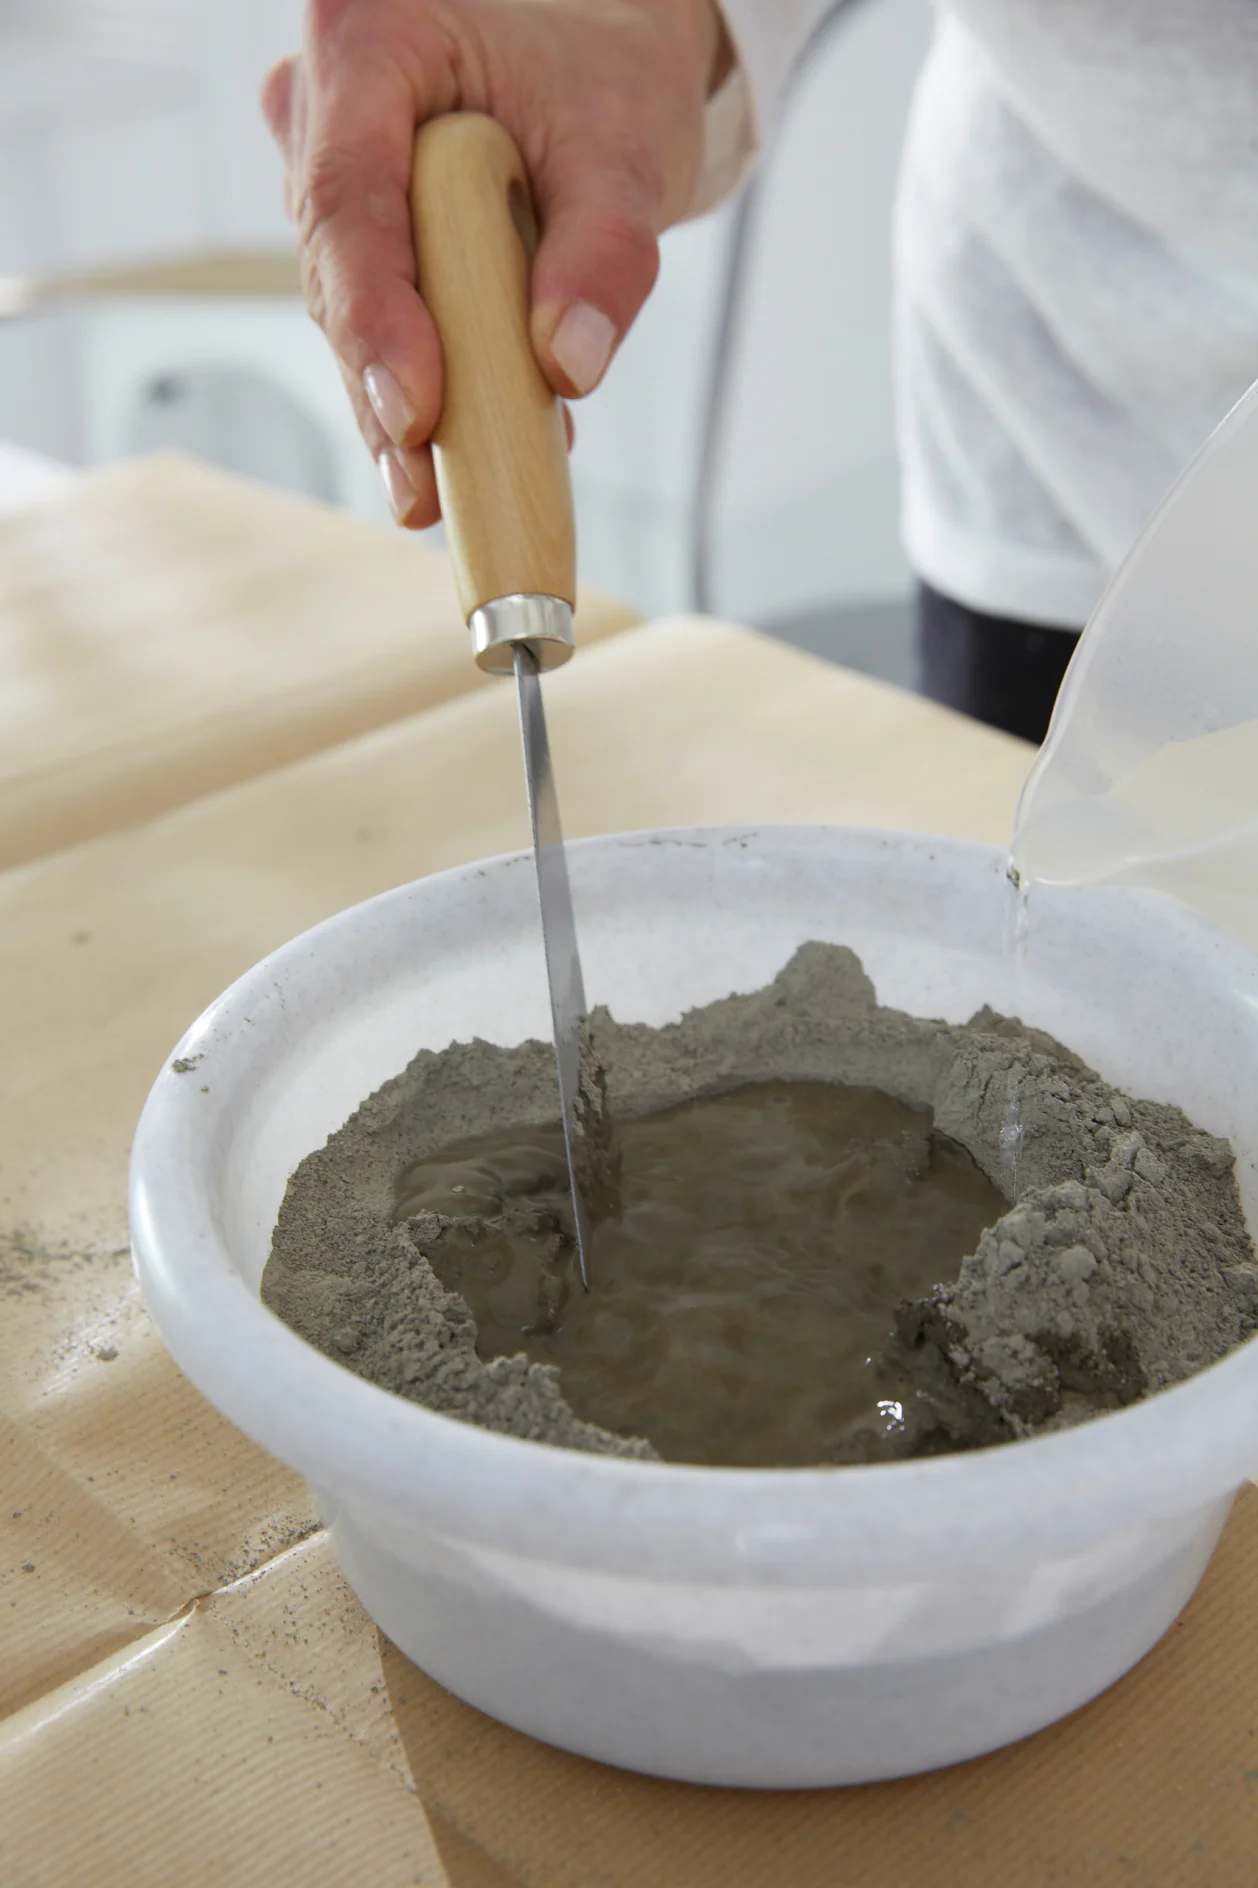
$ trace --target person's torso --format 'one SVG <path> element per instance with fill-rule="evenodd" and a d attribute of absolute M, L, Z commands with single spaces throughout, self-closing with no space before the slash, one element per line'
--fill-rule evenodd
<path fill-rule="evenodd" d="M 923 455 L 953 452 L 955 478 L 935 477 L 926 504 L 953 510 L 956 527 L 1011 538 L 1020 531 L 1046 552 L 1067 539 L 1111 569 L 1172 479 L 1258 371 L 1258 0 L 939 0 L 939 27 L 910 118 L 898 214 L 897 245 L 903 298 L 914 333 L 905 377 L 926 482 L 933 477 Z M 1025 477 L 1030 499 L 1012 517 L 994 478 L 975 477 L 965 495 L 966 458 L 983 455 Z"/>
<path fill-rule="evenodd" d="M 987 57 L 994 81 L 1017 116 L 1056 161 L 1116 210 L 1174 244 L 1211 257 L 1219 265 L 1258 273 L 1258 7 L 1253 0 L 941 0 L 941 13 L 957 21 Z"/>

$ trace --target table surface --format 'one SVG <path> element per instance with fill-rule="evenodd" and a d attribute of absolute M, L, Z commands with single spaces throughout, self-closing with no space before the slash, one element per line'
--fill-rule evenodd
<path fill-rule="evenodd" d="M 68 480 L 61 492 L 0 513 L 0 869 L 137 822 L 493 682 L 468 659 L 466 635 L 446 557 L 415 537 L 219 473 L 180 454 L 160 454 Z M 577 632 L 586 647 L 637 620 L 628 608 L 584 586 L 578 594 Z"/>
<path fill-rule="evenodd" d="M 1241 1882 L 1236 1857 L 1258 1853 L 1258 1615 L 1242 1601 L 1258 1552 L 1258 1498 L 1242 1500 L 1205 1584 L 1180 1623 L 1137 1671 L 1076 1717 L 1013 1749 L 934 1776 L 861 1790 L 768 1796 L 690 1789 L 614 1772 L 542 1747 L 483 1718 L 421 1675 L 376 1632 L 347 1591 L 301 1482 L 219 1419 L 172 1367 L 145 1316 L 128 1264 L 124 1186 L 130 1131 L 156 1068 L 199 1009 L 267 950 L 339 908 L 422 873 L 524 845 L 527 835 L 511 690 L 434 691 L 417 713 L 375 700 L 375 716 L 297 751 L 286 718 L 308 725 L 301 675 L 254 729 L 248 766 L 196 790 L 109 799 L 125 699 L 102 691 L 95 773 L 63 795 L 51 844 L 0 872 L 0 1024 L 8 1077 L 0 1097 L 0 1439 L 5 1460 L 0 1589 L 0 1879 L 17 1884 L 250 1882 L 641 1888 L 944 1884 Z M 563 812 L 571 836 L 655 825 L 802 820 L 920 828 L 999 844 L 1007 835 L 1029 751 L 1017 742 L 733 626 L 691 617 L 625 629 L 625 613 L 546 687 Z M 299 533 L 282 502 L 200 471 L 181 491 L 222 572 L 257 561 L 259 520 L 273 524 L 278 557 L 250 630 L 278 673 L 294 670 L 290 597 L 302 593 L 313 539 L 325 535 L 324 582 L 342 557 L 365 585 L 374 551 L 314 510 Z M 62 497 L 90 542 L 137 542 L 171 498 L 140 477 L 120 499 L 107 474 Z M 124 569 L 101 607 L 121 645 L 171 654 L 172 689 L 187 691 L 175 623 L 157 621 L 165 591 L 152 569 L 129 593 Z M 0 718 L 4 713 L 6 633 L 31 628 L 14 589 L 0 597 Z M 221 727 L 224 683 L 210 623 L 198 644 Z M 27 546 L 48 530 L 48 500 L 9 520 Z M 167 532 L 168 564 L 188 584 L 187 532 Z M 87 838 L 75 791 L 109 803 Z M 60 702 L 56 690 L 35 704 L 55 748 Z M 428 650 L 425 673 L 440 677 L 446 657 Z M 440 611 L 419 640 L 449 633 Z"/>

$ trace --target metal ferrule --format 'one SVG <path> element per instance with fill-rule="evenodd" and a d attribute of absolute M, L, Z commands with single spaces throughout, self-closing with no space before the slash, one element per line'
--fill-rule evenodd
<path fill-rule="evenodd" d="M 566 601 L 546 594 L 518 593 L 495 599 L 474 610 L 468 621 L 476 663 L 487 672 L 506 676 L 514 673 L 514 648 L 521 643 L 528 645 L 542 671 L 561 666 L 574 652 L 573 611 Z"/>

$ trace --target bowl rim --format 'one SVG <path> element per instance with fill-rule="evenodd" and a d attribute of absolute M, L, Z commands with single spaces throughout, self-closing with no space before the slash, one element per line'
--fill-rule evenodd
<path fill-rule="evenodd" d="M 998 1523 L 1010 1502 L 1018 1509 L 1017 1559 L 1060 1553 L 1157 1519 L 1172 1520 L 1231 1494 L 1258 1468 L 1258 1334 L 1186 1381 L 1071 1429 L 980 1450 L 884 1464 L 758 1469 L 667 1463 L 583 1452 L 487 1430 L 398 1397 L 318 1352 L 265 1306 L 237 1271 L 207 1215 L 188 1224 L 188 1200 L 197 1201 L 205 1140 L 191 1085 L 172 1072 L 173 1061 L 237 1030 L 235 1021 L 285 974 L 318 959 L 320 947 L 352 935 L 372 914 L 399 913 L 457 883 L 510 870 L 529 854 L 514 852 L 460 865 L 377 894 L 322 921 L 269 953 L 209 1004 L 168 1055 L 144 1105 L 133 1144 L 129 1181 L 133 1263 L 148 1309 L 177 1365 L 230 1421 L 317 1486 L 326 1504 L 373 1511 L 378 1520 L 493 1543 L 508 1535 L 521 1551 L 571 1561 L 585 1539 L 592 1562 L 671 1572 L 684 1534 L 686 1565 L 722 1583 L 766 1576 L 797 1585 L 835 1563 L 887 1576 L 889 1513 L 930 1521 L 896 1530 L 906 1567 L 928 1552 L 931 1567 L 1014 1554 Z M 762 822 L 758 824 L 644 829 L 569 842 L 575 869 L 590 854 L 657 841 L 721 846 L 735 840 L 839 848 L 856 862 L 875 851 L 949 861 L 974 873 L 1006 873 L 1006 849 L 930 835 L 836 826 Z M 1202 937 L 1258 998 L 1258 956 L 1199 916 L 1154 894 L 1123 890 L 1175 913 L 1174 924 Z M 238 1319 L 250 1331 L 249 1360 L 213 1334 Z M 1230 1429 L 1219 1436 L 1216 1411 L 1226 1402 Z M 788 1549 L 792 1578 L 781 1580 Z"/>

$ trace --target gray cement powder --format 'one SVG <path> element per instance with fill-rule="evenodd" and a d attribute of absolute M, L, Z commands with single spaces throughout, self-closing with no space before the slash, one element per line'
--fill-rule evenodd
<path fill-rule="evenodd" d="M 877 1006 L 872 986 L 851 951 L 809 943 L 765 990 L 715 1002 L 662 1029 L 617 1023 L 603 1010 L 590 1023 L 612 1116 L 649 1112 L 747 1082 L 820 1079 L 874 1087 L 934 1114 L 936 1127 L 965 1147 L 1012 1206 L 930 1298 L 902 1306 L 881 1369 L 905 1401 L 905 1429 L 894 1437 L 854 1432 L 837 1460 L 859 1461 L 992 1444 L 1079 1421 L 1182 1379 L 1220 1357 L 1258 1327 L 1258 1268 L 1242 1216 L 1229 1144 L 1195 1129 L 1178 1109 L 1123 1096 L 1050 1037 L 986 1010 L 959 1028 Z M 505 1433 L 581 1449 L 652 1458 L 650 1442 L 612 1434 L 578 1418 L 565 1403 L 558 1371 L 520 1357 L 480 1361 L 469 1307 L 440 1284 L 428 1260 L 444 1227 L 437 1213 L 391 1224 L 396 1176 L 414 1161 L 479 1133 L 555 1120 L 553 1051 L 538 1041 L 507 1050 L 478 1041 L 418 1055 L 403 1074 L 382 1086 L 289 1180 L 263 1282 L 263 1300 L 313 1345 L 379 1385 L 432 1408 Z"/>

